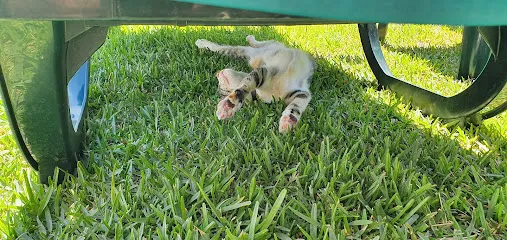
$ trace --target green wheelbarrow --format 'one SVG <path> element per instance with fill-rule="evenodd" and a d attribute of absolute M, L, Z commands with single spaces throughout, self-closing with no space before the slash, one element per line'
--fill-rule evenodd
<path fill-rule="evenodd" d="M 165 0 L 149 0 L 141 2 L 129 0 L 0 0 L 0 90 L 13 133 L 24 156 L 31 166 L 39 172 L 41 182 L 47 182 L 57 168 L 71 173 L 82 156 L 87 102 L 90 56 L 104 43 L 109 26 L 128 24 L 220 25 L 273 25 L 358 23 L 361 40 L 366 58 L 381 88 L 387 88 L 402 96 L 425 113 L 446 119 L 465 119 L 475 122 L 494 116 L 507 108 L 505 103 L 485 113 L 478 113 L 492 101 L 505 85 L 507 77 L 507 3 L 501 0 L 493 0 L 486 3 L 478 0 L 460 1 L 441 0 L 415 1 L 387 0 L 383 1 L 365 0 L 324 0 L 320 1 L 300 0 L 258 0 L 254 1 L 210 0 L 177 1 Z M 380 47 L 379 27 L 383 36 L 386 24 L 378 27 L 377 23 L 447 24 L 465 26 L 460 67 L 458 78 L 471 77 L 475 79 L 468 89 L 452 97 L 444 97 L 394 77 L 387 65 Z"/>

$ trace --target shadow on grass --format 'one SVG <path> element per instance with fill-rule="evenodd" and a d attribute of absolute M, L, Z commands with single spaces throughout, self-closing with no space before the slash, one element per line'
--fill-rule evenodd
<path fill-rule="evenodd" d="M 70 209 L 72 216 L 87 215 L 84 219 L 72 217 L 75 228 L 64 228 L 68 233 L 94 237 L 87 230 L 110 237 L 120 231 L 125 237 L 143 227 L 145 234 L 166 231 L 170 237 L 227 235 L 223 228 L 237 236 L 247 231 L 252 212 L 258 212 L 261 222 L 276 205 L 275 200 L 287 188 L 288 194 L 272 222 L 266 223 L 269 233 L 284 234 L 293 238 L 309 236 L 318 239 L 329 233 L 366 238 L 385 234 L 390 237 L 422 234 L 441 237 L 456 234 L 496 234 L 493 228 L 498 221 L 497 216 L 489 215 L 481 222 L 478 217 L 491 210 L 486 205 L 497 188 L 505 183 L 505 163 L 500 162 L 499 152 L 475 153 L 462 147 L 458 141 L 467 141 L 467 133 L 441 134 L 438 125 L 400 106 L 398 99 L 385 92 L 376 92 L 374 80 L 355 76 L 368 76 L 370 69 L 364 68 L 352 75 L 349 70 L 324 58 L 316 58 L 317 67 L 311 88 L 313 98 L 296 131 L 287 135 L 279 135 L 277 123 L 284 104 L 248 104 L 230 121 L 218 122 L 214 114 L 218 97 L 215 72 L 227 67 L 249 72 L 246 62 L 195 49 L 194 42 L 199 38 L 232 45 L 246 45 L 245 35 L 254 34 L 259 40 L 275 39 L 297 48 L 273 27 L 253 28 L 239 27 L 234 28 L 164 28 L 133 32 L 113 29 L 106 44 L 93 58 L 93 82 L 90 91 L 87 143 L 91 165 L 77 178 L 72 178 L 63 185 L 69 189 L 57 208 L 48 208 L 51 216 L 62 216 L 52 209 Z M 36 220 L 46 224 L 35 212 L 26 209 L 19 212 L 31 234 L 35 234 Z M 364 66 L 364 57 L 339 55 L 335 57 L 349 66 Z M 67 224 L 65 214 L 51 225 Z M 109 215 L 114 216 L 115 226 L 108 223 Z M 260 208 L 253 207 L 258 201 Z"/>
<path fill-rule="evenodd" d="M 397 47 L 390 45 L 387 41 L 382 44 L 383 48 L 389 51 L 409 55 L 414 58 L 426 60 L 426 62 L 434 71 L 443 75 L 451 77 L 454 79 L 457 77 L 460 59 L 461 49 L 461 45 L 459 44 L 449 47 L 428 46 L 420 47 Z"/>

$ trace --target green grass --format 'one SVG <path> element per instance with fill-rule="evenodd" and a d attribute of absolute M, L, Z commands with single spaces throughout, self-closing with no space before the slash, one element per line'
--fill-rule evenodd
<path fill-rule="evenodd" d="M 507 160 L 507 115 L 503 114 L 468 130 L 450 127 L 407 106 L 390 91 L 376 91 L 376 82 L 363 56 L 356 25 L 331 26 L 261 27 L 113 27 L 105 44 L 93 57 L 86 150 L 88 164 L 79 164 L 77 176 L 70 176 L 63 185 L 40 186 L 36 175 L 22 160 L 8 129 L 4 113 L 0 111 L 0 196 L 3 200 L 0 206 L 0 232 L 4 237 L 24 239 L 147 239 L 373 239 L 488 238 L 507 239 Z M 228 66 L 248 72 L 248 66 L 243 62 L 197 50 L 193 43 L 198 37 L 229 44 L 245 44 L 244 36 L 254 34 L 259 39 L 275 39 L 310 52 L 317 60 L 318 67 L 311 87 L 313 98 L 298 127 L 292 134 L 278 134 L 278 120 L 283 108 L 283 103 L 266 104 L 254 103 L 246 106 L 229 121 L 219 122 L 214 115 L 218 97 L 215 73 Z M 452 79 L 459 61 L 460 28 L 432 26 L 398 26 L 392 25 L 384 48 L 393 73 L 446 95 L 452 95 L 467 86 Z"/>

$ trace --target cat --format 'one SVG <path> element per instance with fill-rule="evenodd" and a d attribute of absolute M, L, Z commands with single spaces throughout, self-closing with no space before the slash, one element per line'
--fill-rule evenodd
<path fill-rule="evenodd" d="M 300 50 L 287 47 L 283 44 L 274 40 L 262 41 L 257 41 L 254 36 L 250 35 L 245 38 L 250 46 L 236 46 L 222 45 L 203 39 L 198 39 L 195 43 L 199 49 L 205 49 L 229 56 L 246 59 L 253 70 L 249 73 L 241 72 L 230 69 L 223 69 L 215 75 L 219 82 L 220 100 L 217 106 L 216 116 L 220 120 L 230 118 L 240 109 L 246 100 L 259 99 L 268 104 L 275 99 L 282 99 L 287 105 L 283 112 L 279 122 L 279 133 L 288 133 L 295 128 L 312 97 L 309 89 L 311 80 L 316 66 L 314 60 L 306 53 Z"/>

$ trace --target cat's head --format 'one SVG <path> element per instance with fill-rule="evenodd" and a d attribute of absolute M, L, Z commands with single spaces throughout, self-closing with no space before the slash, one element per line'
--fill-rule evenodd
<path fill-rule="evenodd" d="M 248 74 L 243 72 L 236 71 L 232 69 L 223 69 L 216 74 L 218 81 L 220 93 L 220 98 L 222 98 L 226 96 L 233 90 L 239 87 L 242 81 Z"/>

